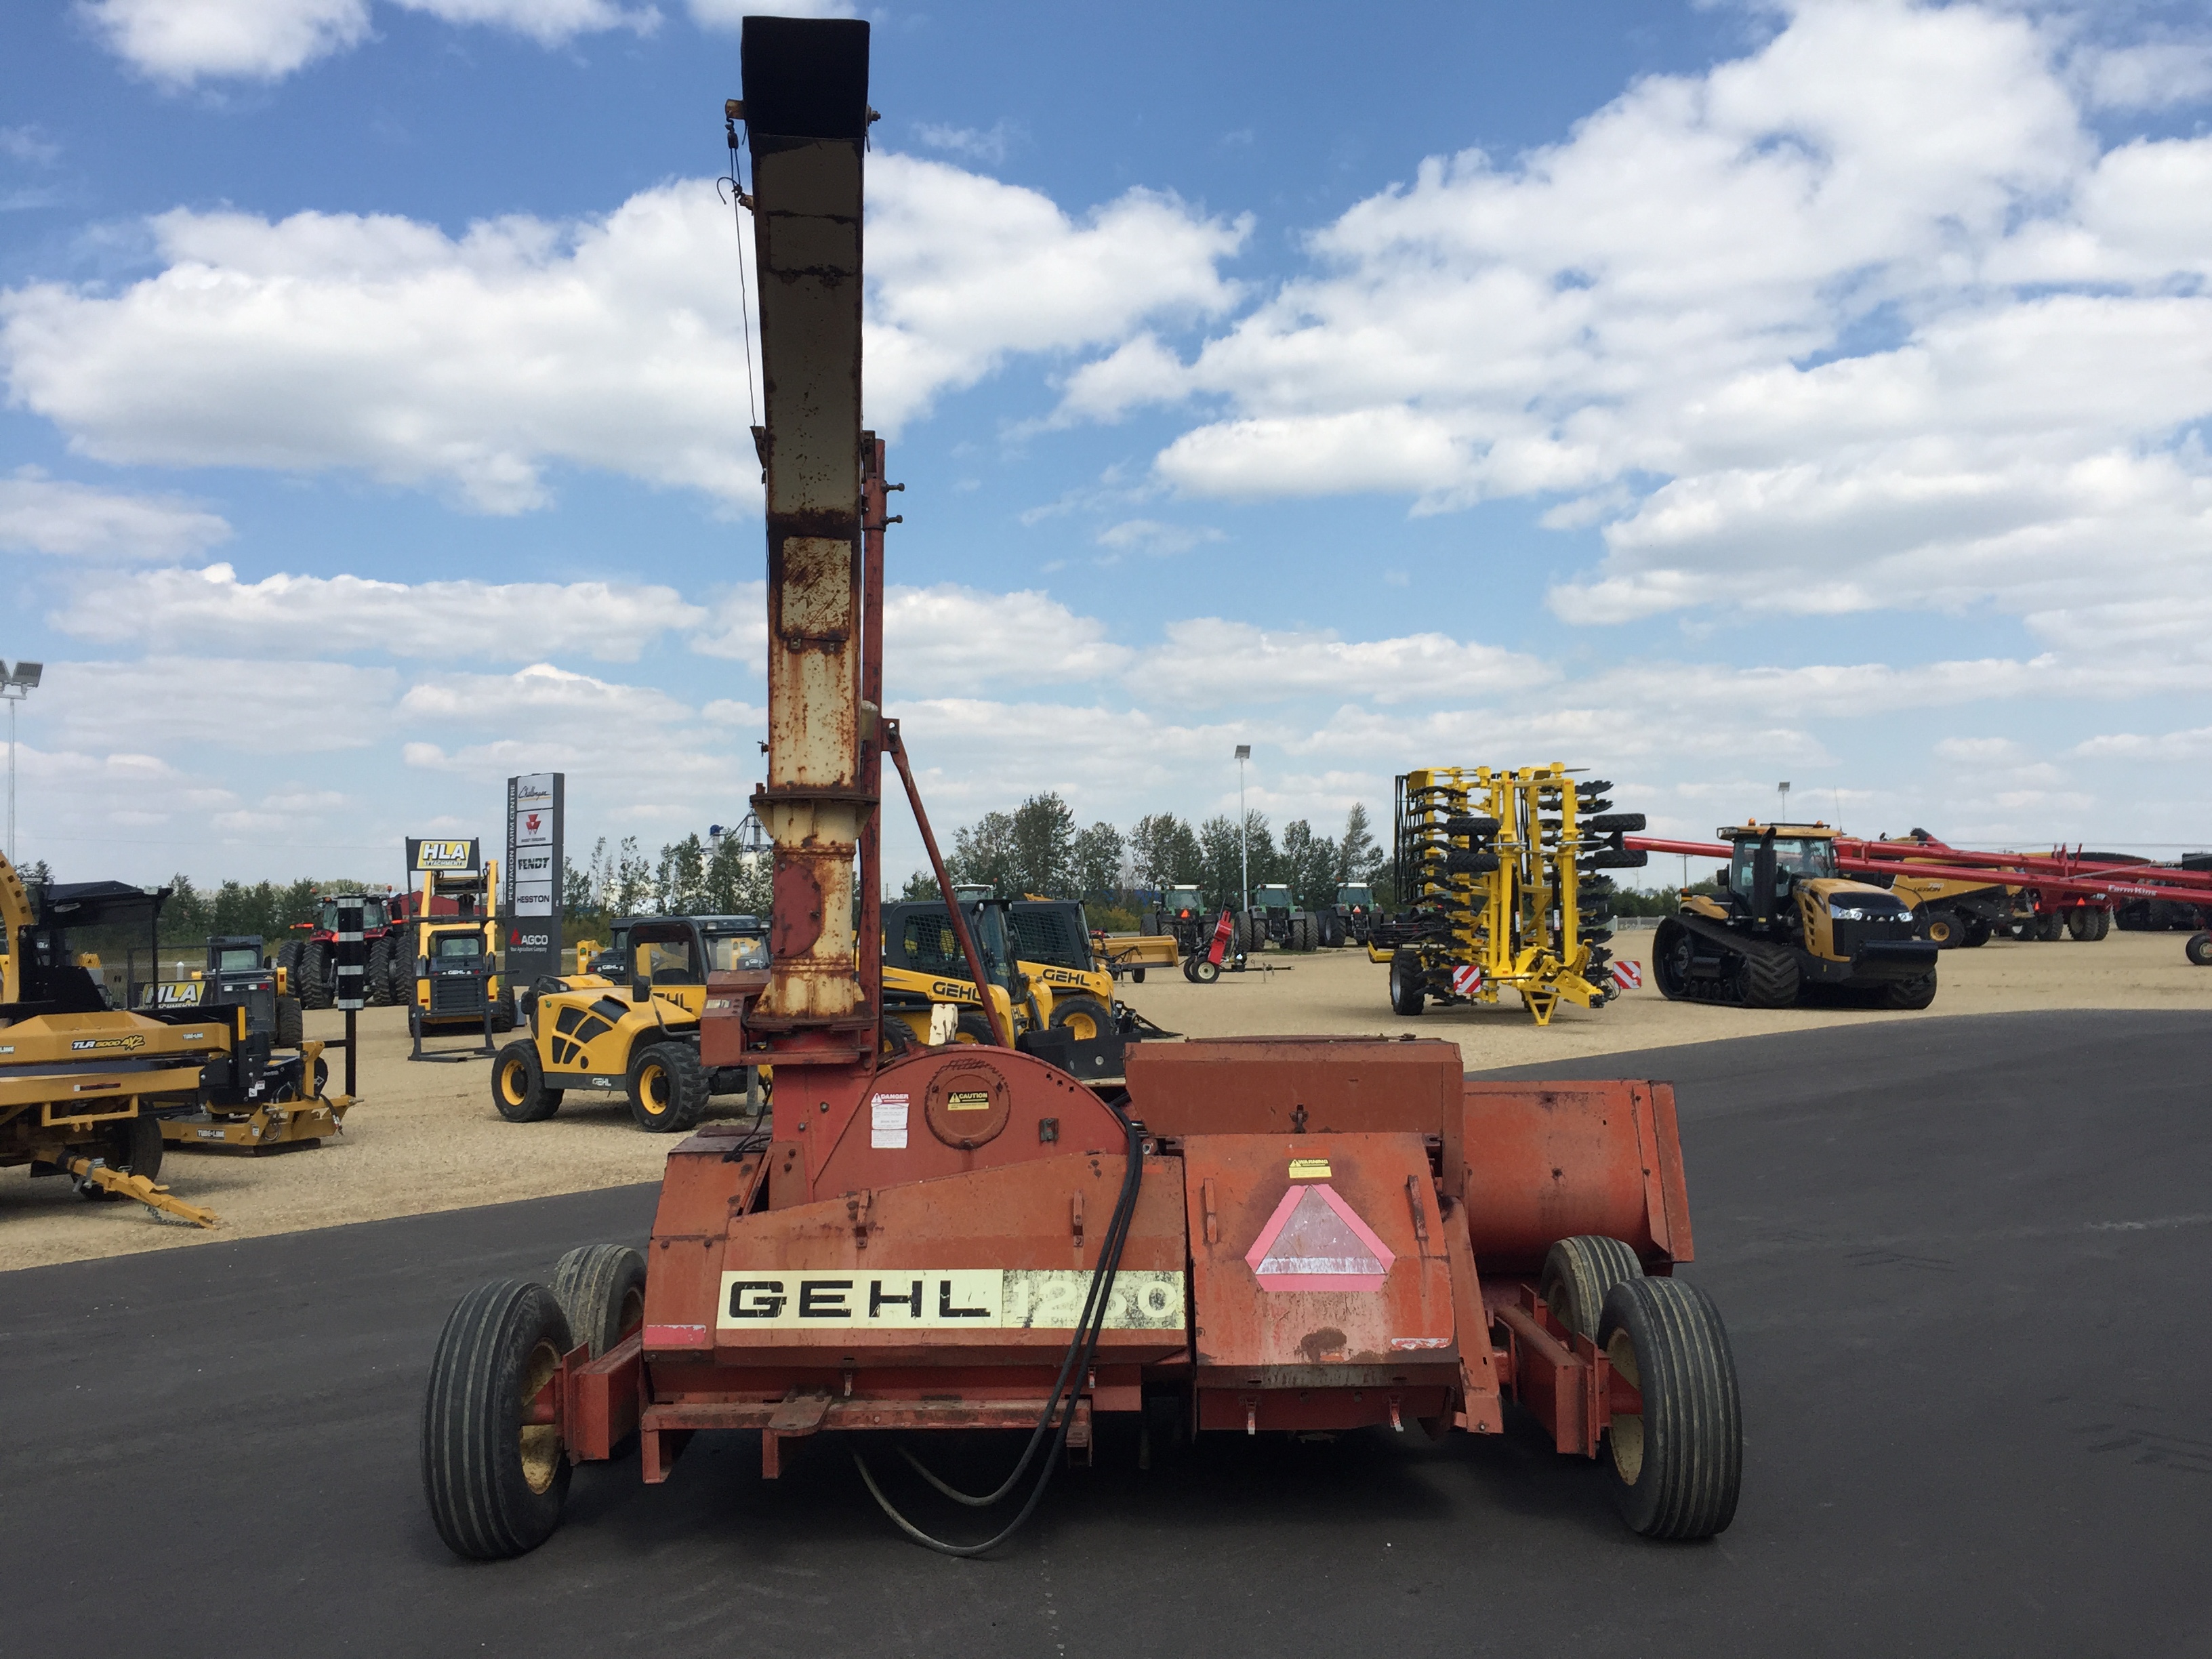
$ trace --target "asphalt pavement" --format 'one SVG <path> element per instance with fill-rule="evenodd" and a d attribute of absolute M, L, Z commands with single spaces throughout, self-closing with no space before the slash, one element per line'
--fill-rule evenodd
<path fill-rule="evenodd" d="M 1619 1524 L 1596 1465 L 1554 1457 L 1524 1420 L 1497 1440 L 1364 1432 L 1323 1443 L 1217 1435 L 1137 1467 L 1132 1438 L 1106 1437 L 1096 1468 L 1061 1471 L 1031 1528 L 989 1561 L 945 1560 L 898 1540 L 868 1499 L 840 1437 L 822 1437 L 764 1483 L 751 1436 L 702 1437 L 659 1489 L 640 1485 L 635 1459 L 578 1472 L 563 1529 L 532 1557 L 491 1565 L 448 1557 L 422 1510 L 416 1413 L 438 1324 L 464 1287 L 486 1276 L 546 1277 L 563 1249 L 601 1238 L 644 1241 L 655 1189 L 634 1188 L 0 1275 L 0 1559 L 9 1562 L 0 1655 L 514 1654 L 1068 1656 L 1414 1656 L 1531 1650 L 1638 1655 L 2197 1655 L 2212 1651 L 2205 1589 L 2212 1534 L 2212 1016 L 2065 1012 L 1844 1027 L 1613 1056 L 1500 1075 L 1671 1078 L 1678 1088 L 1698 1258 L 1686 1271 L 1718 1299 L 1735 1344 L 1748 1422 L 1742 1503 L 1733 1528 L 1706 1545 L 1653 1545 Z M 951 1473 L 994 1474 L 1008 1443 L 986 1437 L 953 1451 Z M 947 1531 L 967 1522 L 906 1483 L 899 1496 Z"/>

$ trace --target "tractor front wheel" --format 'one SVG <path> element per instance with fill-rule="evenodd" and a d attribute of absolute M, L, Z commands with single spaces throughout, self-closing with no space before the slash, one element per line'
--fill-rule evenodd
<path fill-rule="evenodd" d="M 380 939 L 369 945 L 367 964 L 365 994 L 368 1003 L 372 1006 L 392 1006 L 393 1000 L 391 981 L 392 944 L 388 939 Z"/>
<path fill-rule="evenodd" d="M 447 1320 L 435 1350 L 422 1419 L 422 1468 L 424 1488 L 434 1526 L 450 1550 L 466 1558 L 495 1560 L 521 1555 L 544 1541 L 557 1527 L 572 1474 L 556 1425 L 532 1423 L 532 1407 L 574 1344 L 562 1308 L 552 1291 L 537 1284 L 507 1281 L 482 1285 L 465 1295 Z"/>
<path fill-rule="evenodd" d="M 512 1122 L 532 1122 L 551 1118 L 559 1109 L 564 1091 L 546 1087 L 539 1056 L 533 1041 L 522 1040 L 506 1044 L 495 1059 L 492 1072 L 492 1092 L 495 1106 L 502 1118 Z"/>
<path fill-rule="evenodd" d="M 291 984 L 304 1008 L 319 1010 L 331 1007 L 333 1000 L 328 977 L 331 955 L 329 942 L 312 939 L 303 944 L 298 961 L 297 977 Z"/>
<path fill-rule="evenodd" d="M 1741 1407 L 1731 1351 L 1718 1311 L 1703 1291 L 1678 1278 L 1637 1278 L 1617 1284 L 1606 1296 L 1597 1340 L 1616 1373 L 1641 1394 L 1639 1412 L 1612 1413 L 1607 1428 L 1616 1504 L 1632 1529 L 1647 1537 L 1688 1540 L 1711 1537 L 1729 1527 L 1736 1507 L 1741 1473 Z"/>
<path fill-rule="evenodd" d="M 696 1051 L 685 1042 L 660 1042 L 643 1048 L 634 1056 L 627 1073 L 628 1097 L 633 1118 L 641 1128 L 656 1133 L 687 1131 L 697 1124 L 708 1100 L 708 1085 Z"/>

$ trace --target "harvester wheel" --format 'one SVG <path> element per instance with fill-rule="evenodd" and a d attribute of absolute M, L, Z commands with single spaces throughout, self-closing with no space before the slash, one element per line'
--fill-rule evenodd
<path fill-rule="evenodd" d="M 600 1358 L 642 1323 L 646 1276 L 645 1261 L 636 1250 L 625 1245 L 606 1243 L 575 1248 L 563 1255 L 556 1266 L 552 1290 L 566 1317 L 574 1341 L 588 1344 L 592 1358 Z"/>
<path fill-rule="evenodd" d="M 543 1285 L 509 1280 L 482 1285 L 465 1296 L 444 1324 L 434 1358 L 423 1416 L 422 1466 L 425 1492 L 436 1528 L 449 1548 L 465 1558 L 497 1560 L 523 1554 L 543 1542 L 557 1526 L 572 1473 L 555 1425 L 528 1425 L 529 1408 L 574 1343 L 556 1294 Z"/>
<path fill-rule="evenodd" d="M 281 1048 L 298 1048 L 304 1039 L 304 1021 L 301 1004 L 297 998 L 286 996 L 276 999 L 272 1035 L 272 1046 Z"/>
<path fill-rule="evenodd" d="M 1421 1014 L 1425 1003 L 1425 992 L 1420 981 L 1418 963 L 1411 953 L 1402 950 L 1394 951 L 1389 973 L 1389 995 L 1392 1012 L 1401 1017 L 1414 1017 Z"/>
<path fill-rule="evenodd" d="M 1976 948 L 1986 944 L 1993 934 L 1991 926 L 1987 921 L 1978 918 L 1969 918 L 1966 922 L 1965 935 L 1960 944 L 1966 948 Z"/>
<path fill-rule="evenodd" d="M 1620 1240 L 1600 1236 L 1575 1236 L 1554 1242 L 1547 1254 L 1539 1282 L 1539 1294 L 1554 1318 L 1571 1331 L 1595 1340 L 1607 1295 L 1615 1285 L 1643 1277 L 1643 1266 L 1633 1250 Z"/>
<path fill-rule="evenodd" d="M 1962 942 L 1966 929 L 1956 913 L 1943 909 L 1930 909 L 1923 919 L 1921 930 L 1923 937 L 1944 950 L 1954 948 Z"/>
<path fill-rule="evenodd" d="M 1937 974 L 1932 970 L 1915 979 L 1890 984 L 1882 988 L 1880 1004 L 1886 1009 L 1904 1011 L 1923 1009 L 1932 1005 L 1936 994 Z"/>
<path fill-rule="evenodd" d="M 367 1001 L 370 1006 L 392 1006 L 391 969 L 392 944 L 388 939 L 379 939 L 369 945 L 367 964 L 365 991 Z"/>
<path fill-rule="evenodd" d="M 708 1101 L 708 1084 L 696 1050 L 685 1042 L 659 1042 L 641 1048 L 632 1059 L 627 1075 L 628 1097 L 633 1118 L 641 1127 L 657 1133 L 687 1131 L 696 1124 Z"/>
<path fill-rule="evenodd" d="M 1093 996 L 1080 995 L 1055 999 L 1049 1022 L 1050 1027 L 1066 1030 L 1078 1042 L 1092 1041 L 1112 1033 L 1113 1025 L 1110 1010 Z"/>
<path fill-rule="evenodd" d="M 330 951 L 328 942 L 310 939 L 302 944 L 295 977 L 290 982 L 305 1009 L 323 1009 L 331 1006 L 332 997 L 328 981 Z"/>
<path fill-rule="evenodd" d="M 545 1087 L 539 1055 L 533 1041 L 520 1040 L 506 1045 L 495 1058 L 492 1072 L 492 1095 L 495 1107 L 504 1120 L 514 1122 L 534 1122 L 550 1118 L 559 1109 L 564 1091 Z"/>
<path fill-rule="evenodd" d="M 2212 933 L 2201 932 L 2191 936 L 2185 943 L 2185 951 L 2187 960 L 2195 966 L 2212 966 Z"/>
<path fill-rule="evenodd" d="M 1613 1414 L 1608 1428 L 1616 1503 L 1632 1529 L 1646 1537 L 1680 1540 L 1709 1538 L 1729 1527 L 1736 1506 L 1741 1472 L 1741 1408 L 1731 1350 L 1717 1310 L 1702 1290 L 1678 1278 L 1638 1278 L 1617 1284 L 1606 1297 L 1597 1341 L 1617 1373 L 1641 1392 L 1641 1413 Z"/>

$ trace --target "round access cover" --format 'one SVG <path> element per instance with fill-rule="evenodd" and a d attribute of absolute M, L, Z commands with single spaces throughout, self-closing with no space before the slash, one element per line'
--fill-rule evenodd
<path fill-rule="evenodd" d="M 1011 1115 L 1011 1091 L 1002 1073 L 988 1062 L 964 1059 L 940 1069 L 933 1077 L 924 1096 L 924 1116 L 929 1128 L 945 1145 L 969 1151 L 991 1140 L 1006 1127 Z"/>

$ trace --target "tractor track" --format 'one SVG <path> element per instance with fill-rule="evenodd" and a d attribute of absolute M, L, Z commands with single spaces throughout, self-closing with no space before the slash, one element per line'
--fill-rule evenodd
<path fill-rule="evenodd" d="M 563 1249 L 596 1238 L 642 1242 L 654 1189 L 633 1188 L 0 1274 L 1 1403 L 17 1431 L 0 1451 L 0 1536 L 21 1562 L 9 1651 L 105 1651 L 148 1641 L 179 1655 L 458 1652 L 721 1654 L 1437 1654 L 1574 1638 L 1638 1654 L 2176 1654 L 2196 1650 L 2207 1457 L 2197 1380 L 2212 1363 L 2212 1331 L 2172 1313 L 2212 1298 L 2212 1254 L 2176 1243 L 2203 1224 L 2212 1141 L 2202 1080 L 2212 1014 L 2092 1012 L 1993 1016 L 1814 1030 L 1516 1069 L 1521 1077 L 1653 1075 L 1677 1081 L 1698 1255 L 1685 1276 L 1713 1294 L 1734 1334 L 1747 1430 L 1742 1509 L 1712 1545 L 1654 1546 L 1619 1526 L 1595 1468 L 1559 1468 L 1524 1423 L 1491 1442 L 1364 1432 L 1324 1443 L 1225 1435 L 1136 1464 L 1133 1440 L 1104 1435 L 1097 1468 L 1062 1474 L 1030 1533 L 981 1564 L 934 1558 L 890 1535 L 836 1444 L 811 1448 L 770 1485 L 748 1436 L 702 1440 L 663 1488 L 641 1488 L 632 1461 L 578 1472 L 564 1528 L 534 1555 L 493 1567 L 454 1561 L 436 1540 L 418 1493 L 419 1401 L 438 1327 L 462 1288 L 489 1277 L 546 1278 Z M 1003 1472 L 1004 1448 L 989 1441 L 945 1448 L 946 1474 L 988 1484 Z"/>

